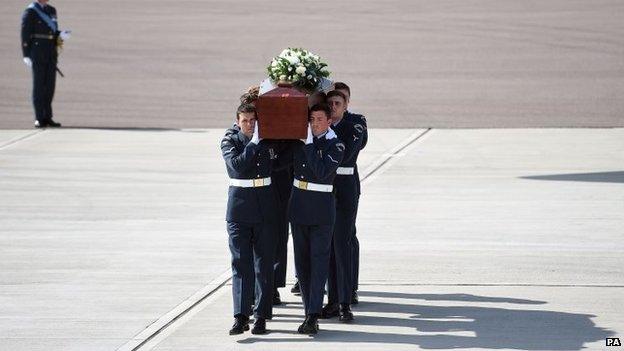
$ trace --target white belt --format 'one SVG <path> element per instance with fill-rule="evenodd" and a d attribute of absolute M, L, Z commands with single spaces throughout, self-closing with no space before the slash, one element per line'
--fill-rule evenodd
<path fill-rule="evenodd" d="M 271 179 L 272 178 L 268 177 L 267 178 L 247 179 L 230 179 L 230 185 L 233 186 L 246 188 L 267 186 L 271 184 Z"/>
<path fill-rule="evenodd" d="M 353 175 L 354 173 L 354 167 L 338 167 L 336 173 L 338 175 Z"/>
<path fill-rule="evenodd" d="M 303 181 L 300 181 L 294 178 L 293 185 L 296 187 L 303 190 L 315 191 L 324 192 L 332 192 L 333 188 L 333 185 L 323 184 L 312 183 Z"/>

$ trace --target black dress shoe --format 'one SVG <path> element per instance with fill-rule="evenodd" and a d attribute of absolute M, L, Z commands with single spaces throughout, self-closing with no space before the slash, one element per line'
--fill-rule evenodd
<path fill-rule="evenodd" d="M 245 331 L 249 330 L 249 319 L 247 316 L 241 315 L 237 315 L 236 317 L 235 315 L 235 320 L 234 324 L 230 330 L 229 333 L 231 335 L 236 335 L 241 334 Z"/>
<path fill-rule="evenodd" d="M 318 316 L 313 314 L 309 314 L 306 318 L 302 325 L 298 328 L 298 333 L 302 334 L 306 334 L 310 335 L 317 334 L 319 330 L 318 321 Z"/>
<path fill-rule="evenodd" d="M 51 119 L 47 122 L 47 124 L 49 127 L 53 127 L 57 128 L 61 127 L 61 123 L 56 122 Z"/>
<path fill-rule="evenodd" d="M 335 303 L 330 303 L 332 304 L 328 304 L 322 309 L 321 316 L 322 319 L 327 319 L 335 317 L 339 315 L 339 305 Z"/>
<path fill-rule="evenodd" d="M 357 291 L 353 291 L 353 292 L 351 300 L 351 304 L 353 305 L 357 305 L 359 302 L 359 297 L 357 293 Z"/>
<path fill-rule="evenodd" d="M 279 292 L 276 288 L 273 295 L 273 305 L 281 305 L 282 303 Z"/>
<path fill-rule="evenodd" d="M 254 326 L 251 331 L 251 333 L 256 335 L 261 334 L 265 334 L 267 333 L 266 326 L 266 320 L 263 318 L 257 318 L 257 319 L 254 324 Z"/>
<path fill-rule="evenodd" d="M 298 281 L 297 280 L 291 289 L 291 293 L 296 294 L 294 295 L 299 295 L 301 294 L 300 285 Z"/>
<path fill-rule="evenodd" d="M 39 120 L 35 120 L 34 125 L 35 128 L 43 128 L 47 127 L 47 123 L 38 121 Z"/>
<path fill-rule="evenodd" d="M 348 304 L 340 304 L 339 319 L 339 321 L 344 322 L 349 322 L 354 320 L 352 311 L 351 313 L 350 305 Z"/>

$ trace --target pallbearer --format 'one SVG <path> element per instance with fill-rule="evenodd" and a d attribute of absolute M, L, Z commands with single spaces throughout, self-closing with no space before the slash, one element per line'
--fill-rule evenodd
<path fill-rule="evenodd" d="M 324 287 L 327 279 L 333 225 L 336 216 L 333 183 L 337 169 L 343 157 L 345 146 L 329 128 L 331 121 L 331 111 L 326 104 L 318 104 L 310 107 L 308 135 L 303 144 L 294 148 L 293 153 L 294 181 L 289 210 L 289 218 L 292 224 L 296 271 L 300 286 L 306 318 L 297 331 L 303 334 L 316 334 L 318 330 L 318 321 L 322 308 Z"/>
<path fill-rule="evenodd" d="M 326 93 L 322 91 L 314 91 L 308 98 L 308 104 L 310 108 L 315 105 L 318 104 L 326 104 Z M 295 279 L 295 284 L 294 282 L 293 286 L 290 291 L 295 295 L 299 295 L 301 294 L 299 282 Z"/>
<path fill-rule="evenodd" d="M 340 321 L 347 322 L 354 318 L 350 308 L 353 289 L 352 268 L 352 243 L 353 229 L 358 202 L 358 183 L 355 173 L 355 166 L 362 142 L 362 127 L 349 122 L 343 118 L 346 107 L 346 97 L 340 91 L 331 91 L 327 96 L 327 101 L 331 108 L 332 127 L 338 137 L 345 145 L 344 157 L 337 171 L 337 175 L 334 181 L 336 200 L 336 218 L 333 235 L 328 284 L 328 303 L 323 310 L 322 318 L 330 318 L 339 315 Z"/>
<path fill-rule="evenodd" d="M 281 300 L 278 288 L 286 286 L 287 254 L 289 227 L 287 211 L 288 203 L 292 186 L 292 166 L 285 167 L 273 167 L 271 175 L 271 179 L 272 185 L 276 191 L 278 202 L 278 208 L 276 230 L 276 235 L 274 271 L 274 280 L 273 305 L 281 305 Z M 254 105 L 259 97 L 259 86 L 253 86 L 248 88 L 246 92 L 240 98 L 241 103 L 248 103 Z M 288 140 L 275 140 L 273 144 L 276 154 L 279 154 L 290 147 L 292 141 Z M 239 128 L 235 125 L 234 129 Z"/>
<path fill-rule="evenodd" d="M 278 210 L 277 201 L 270 179 L 273 150 L 259 138 L 255 106 L 243 103 L 236 111 L 238 131 L 228 130 L 221 143 L 222 153 L 230 180 L 226 218 L 232 262 L 232 290 L 235 321 L 229 335 L 240 334 L 249 329 L 248 324 L 254 302 L 254 288 L 255 290 L 255 321 L 252 334 L 266 334 L 266 319 L 272 318 L 273 268 L 276 236 L 275 231 Z"/>
<path fill-rule="evenodd" d="M 347 108 L 344 114 L 343 119 L 356 125 L 360 125 L 362 129 L 362 142 L 360 150 L 364 149 L 367 143 L 368 139 L 367 121 L 365 116 L 353 112 L 348 109 L 351 96 L 351 91 L 349 86 L 342 82 L 336 82 L 333 87 L 336 90 L 341 92 L 345 95 Z M 356 223 L 353 227 L 352 244 L 352 277 L 353 285 L 352 304 L 358 304 L 359 300 L 357 292 L 359 287 L 358 285 L 359 281 L 359 241 L 357 236 Z M 358 198 L 360 194 L 360 180 L 357 163 L 354 168 L 355 172 L 355 178 L 357 182 Z M 356 210 L 356 219 L 357 217 L 357 208 Z"/>

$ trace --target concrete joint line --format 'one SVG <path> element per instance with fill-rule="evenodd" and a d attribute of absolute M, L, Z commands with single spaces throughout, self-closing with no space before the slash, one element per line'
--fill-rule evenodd
<path fill-rule="evenodd" d="M 119 351 L 139 351 L 150 350 L 176 330 L 193 316 L 203 310 L 215 296 L 217 291 L 227 283 L 231 278 L 231 270 L 228 269 L 201 289 L 174 308 L 162 316 L 126 343 L 117 349 Z"/>
<path fill-rule="evenodd" d="M 36 135 L 44 132 L 44 130 L 36 130 L 27 134 L 9 141 L 7 143 L 0 145 L 0 150 L 2 150 L 16 144 L 20 142 L 28 139 Z"/>
<path fill-rule="evenodd" d="M 162 316 L 157 320 L 122 346 L 117 349 L 117 351 L 147 351 L 152 349 L 192 318 L 195 315 L 200 312 L 221 294 L 225 292 L 225 289 L 220 289 L 227 285 L 231 278 L 231 270 L 228 269 L 215 279 L 167 313 Z M 388 161 L 393 158 L 397 158 L 404 155 L 404 151 L 432 129 L 430 128 L 422 132 L 416 132 L 398 144 L 387 153 L 382 154 L 377 161 L 376 161 L 361 174 L 362 184 L 366 180 L 371 181 L 370 176 L 380 170 L 384 166 L 389 167 Z"/>
<path fill-rule="evenodd" d="M 393 148 L 390 152 L 382 154 L 382 156 L 362 173 L 361 180 L 362 185 L 366 184 L 373 180 L 389 168 L 394 162 L 407 154 L 410 148 L 414 146 L 417 141 L 422 141 L 427 134 L 432 130 L 432 128 L 428 128 L 421 132 L 416 132 L 411 135 Z"/>

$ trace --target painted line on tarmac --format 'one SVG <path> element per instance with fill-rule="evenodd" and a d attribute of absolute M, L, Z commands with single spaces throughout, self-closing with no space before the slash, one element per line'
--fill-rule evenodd
<path fill-rule="evenodd" d="M 116 350 L 119 351 L 147 351 L 152 349 L 172 334 L 179 328 L 208 306 L 212 302 L 228 290 L 222 288 L 230 285 L 232 273 L 230 267 L 228 269 L 201 289 L 150 325 L 145 329 Z M 405 151 L 417 141 L 431 130 L 431 128 L 422 131 L 418 131 L 414 133 L 393 148 L 388 152 L 381 155 L 378 160 L 365 170 L 361 176 L 361 180 L 362 184 L 372 181 L 371 174 L 377 176 L 388 168 L 391 164 L 390 160 L 405 155 Z"/>
<path fill-rule="evenodd" d="M 29 133 L 20 137 L 13 139 L 8 142 L 4 144 L 0 145 L 0 150 L 2 150 L 16 144 L 20 142 L 28 139 L 36 135 L 44 132 L 46 130 L 34 130 L 36 131 L 32 131 Z"/>

